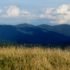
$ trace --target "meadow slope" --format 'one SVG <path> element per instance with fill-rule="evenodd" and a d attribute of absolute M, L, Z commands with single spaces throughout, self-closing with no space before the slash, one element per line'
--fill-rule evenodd
<path fill-rule="evenodd" d="M 38 47 L 34 48 L 16 48 L 12 47 L 14 48 L 10 47 L 12 48 L 0 48 L 0 70 L 70 70 L 70 51 L 66 49 L 66 50 L 57 49 L 53 48 L 36 48 Z"/>

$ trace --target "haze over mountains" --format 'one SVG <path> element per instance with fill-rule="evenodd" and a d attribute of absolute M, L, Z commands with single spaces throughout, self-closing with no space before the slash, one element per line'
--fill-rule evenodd
<path fill-rule="evenodd" d="M 0 25 L 0 40 L 1 44 L 3 42 L 15 43 L 22 44 L 34 44 L 49 45 L 55 45 L 53 44 L 58 45 L 66 45 L 70 44 L 70 25 L 65 24 L 61 25 L 58 25 L 52 26 L 44 24 L 35 26 L 36 25 L 24 24 L 21 24 L 17 25 L 13 25 L 15 26 L 11 25 Z"/>

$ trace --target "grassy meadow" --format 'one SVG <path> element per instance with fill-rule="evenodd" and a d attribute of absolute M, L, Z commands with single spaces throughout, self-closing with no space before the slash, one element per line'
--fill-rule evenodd
<path fill-rule="evenodd" d="M 6 47 L 0 48 L 0 70 L 70 70 L 70 50 L 68 49 L 63 50 L 58 48 L 57 49 L 55 48 L 40 48 L 36 47 L 30 48 L 26 48 L 22 46 L 21 48 L 12 46 L 9 48 L 10 47 Z"/>

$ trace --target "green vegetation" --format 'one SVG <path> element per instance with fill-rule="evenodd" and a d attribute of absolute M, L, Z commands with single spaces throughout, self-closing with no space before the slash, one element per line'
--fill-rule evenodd
<path fill-rule="evenodd" d="M 12 48 L 12 46 L 9 48 L 10 47 L 0 48 L 0 70 L 70 70 L 70 53 L 69 49 L 64 50 L 52 48 L 39 48 L 35 47 L 31 48 L 22 48 L 22 45 L 21 48 L 18 48 L 14 46 Z"/>

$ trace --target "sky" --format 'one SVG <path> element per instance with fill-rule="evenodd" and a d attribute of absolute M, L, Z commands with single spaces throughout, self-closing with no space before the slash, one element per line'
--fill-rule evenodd
<path fill-rule="evenodd" d="M 51 23 L 54 24 L 61 24 L 68 23 L 69 25 L 70 21 L 70 0 L 0 0 L 0 24 L 15 24 L 26 23 L 37 24 L 40 22 L 36 23 L 35 22 L 35 21 L 39 21 L 42 20 L 43 25 L 45 20 L 46 25 L 48 20 L 50 22 L 49 24 L 51 24 Z"/>

